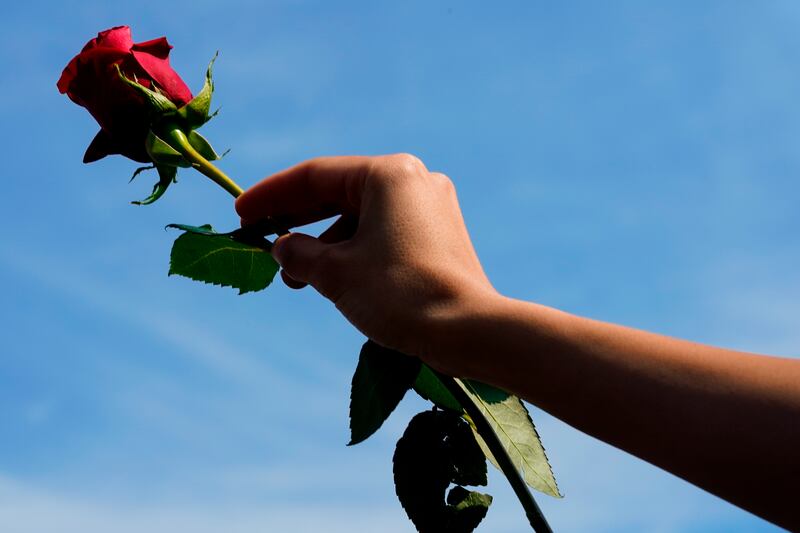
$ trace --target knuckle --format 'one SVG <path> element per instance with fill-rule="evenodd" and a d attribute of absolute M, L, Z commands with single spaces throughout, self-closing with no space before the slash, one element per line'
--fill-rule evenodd
<path fill-rule="evenodd" d="M 452 180 L 446 175 L 442 173 L 438 172 L 432 172 L 430 175 L 433 182 L 436 186 L 445 191 L 449 193 L 455 193 L 455 186 Z"/>
<path fill-rule="evenodd" d="M 392 166 L 396 168 L 404 174 L 418 174 L 427 171 L 426 167 L 418 157 L 408 153 L 398 153 L 389 156 Z"/>
<path fill-rule="evenodd" d="M 427 177 L 428 173 L 427 169 L 421 160 L 415 156 L 407 153 L 399 153 L 390 155 L 376 157 L 371 160 L 368 169 L 369 178 L 379 182 L 384 186 L 391 188 L 403 186 L 405 184 L 417 182 Z"/>
<path fill-rule="evenodd" d="M 310 174 L 314 173 L 318 169 L 319 169 L 324 158 L 322 157 L 314 157 L 309 159 L 308 159 L 302 163 L 302 165 L 307 173 Z"/>

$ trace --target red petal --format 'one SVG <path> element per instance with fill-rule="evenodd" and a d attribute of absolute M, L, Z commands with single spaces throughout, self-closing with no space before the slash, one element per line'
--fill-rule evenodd
<path fill-rule="evenodd" d="M 73 101 L 88 108 L 102 106 L 104 101 L 115 98 L 117 94 L 108 92 L 109 83 L 116 86 L 119 78 L 113 68 L 113 63 L 118 63 L 131 55 L 117 50 L 103 47 L 98 47 L 81 53 L 72 60 L 65 69 L 57 84 L 60 92 L 66 92 Z M 134 64 L 138 69 L 138 64 Z"/>
<path fill-rule="evenodd" d="M 100 32 L 95 40 L 95 46 L 111 48 L 125 52 L 130 51 L 134 44 L 132 40 L 131 31 L 128 26 L 118 26 L 107 30 Z"/>
<path fill-rule="evenodd" d="M 167 59 L 169 52 L 173 48 L 167 41 L 166 37 L 163 37 L 140 43 L 136 43 L 132 45 L 132 50 L 145 52 L 162 59 Z"/>
<path fill-rule="evenodd" d="M 191 91 L 169 64 L 168 53 L 171 47 L 164 38 L 134 45 L 132 53 L 137 62 L 160 87 L 173 102 L 180 106 L 184 105 L 192 99 Z M 141 50 L 142 46 L 146 50 Z"/>
<path fill-rule="evenodd" d="M 63 71 L 57 83 L 58 90 L 62 94 L 66 93 L 69 89 L 70 85 L 77 75 L 78 69 L 77 63 L 79 58 L 77 56 L 72 59 Z"/>
<path fill-rule="evenodd" d="M 127 26 L 119 26 L 100 32 L 96 38 L 90 40 L 83 48 L 80 54 L 74 57 L 63 71 L 61 76 L 57 83 L 57 87 L 62 94 L 68 92 L 72 82 L 78 74 L 79 66 L 79 61 L 83 63 L 83 56 L 89 51 L 100 47 L 105 48 L 110 48 L 122 52 L 129 52 L 133 45 L 130 28 Z"/>

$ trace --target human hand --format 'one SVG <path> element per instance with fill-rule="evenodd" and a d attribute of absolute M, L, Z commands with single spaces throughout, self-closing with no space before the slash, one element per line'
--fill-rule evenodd
<path fill-rule="evenodd" d="M 429 172 L 420 160 L 407 154 L 376 157 L 333 157 L 313 159 L 264 179 L 237 199 L 235 207 L 245 225 L 270 216 L 280 219 L 290 227 L 300 226 L 338 215 L 338 219 L 317 238 L 295 232 L 280 237 L 275 243 L 273 255 L 283 268 L 282 274 L 286 284 L 297 289 L 308 283 L 334 303 L 347 319 L 363 333 L 380 344 L 421 358 L 439 370 L 458 374 L 450 355 L 441 352 L 449 324 L 479 307 L 496 294 L 482 269 L 465 227 L 452 181 L 441 173 Z"/>

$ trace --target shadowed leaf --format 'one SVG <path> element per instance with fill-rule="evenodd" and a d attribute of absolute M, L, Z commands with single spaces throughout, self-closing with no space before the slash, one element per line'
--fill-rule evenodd
<path fill-rule="evenodd" d="M 423 364 L 413 386 L 414 390 L 424 399 L 430 401 L 440 408 L 452 410 L 461 413 L 463 410 L 457 399 L 450 393 L 435 374 L 428 366 Z"/>
<path fill-rule="evenodd" d="M 379 428 L 397 406 L 413 383 L 419 371 L 421 363 L 418 359 L 381 346 L 369 340 L 362 346 L 357 367 L 352 380 L 350 408 L 350 419 L 351 439 L 348 445 L 356 444 L 368 438 Z"/>
<path fill-rule="evenodd" d="M 460 485 L 485 485 L 487 481 L 486 461 L 467 424 L 459 415 L 450 411 L 428 411 L 415 415 L 397 444 L 393 460 L 393 471 L 397 496 L 411 521 L 420 532 L 460 533 L 473 531 L 484 517 L 492 500 L 491 496 L 466 490 Z M 457 484 L 445 498 L 446 491 L 452 482 Z"/>

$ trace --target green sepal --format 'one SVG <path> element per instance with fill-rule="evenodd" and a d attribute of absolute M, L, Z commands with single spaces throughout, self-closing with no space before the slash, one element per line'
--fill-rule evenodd
<path fill-rule="evenodd" d="M 176 150 L 152 131 L 150 130 L 145 141 L 145 147 L 148 154 L 157 165 L 163 165 L 188 168 L 192 166 L 190 162 L 185 159 L 181 153 Z"/>
<path fill-rule="evenodd" d="M 121 79 L 126 83 L 133 88 L 142 96 L 149 106 L 152 114 L 158 116 L 163 116 L 177 112 L 177 106 L 168 98 L 162 94 L 152 90 L 140 84 L 136 81 L 128 78 L 123 74 L 118 64 L 114 65 Z"/>
<path fill-rule="evenodd" d="M 137 168 L 132 175 L 129 180 L 129 183 L 133 181 L 138 175 L 148 170 L 156 169 L 156 165 L 149 165 L 147 166 L 142 166 Z"/>
<path fill-rule="evenodd" d="M 210 120 L 213 116 L 209 116 L 210 105 L 214 87 L 212 76 L 212 67 L 218 55 L 217 51 L 209 64 L 206 72 L 206 76 L 203 87 L 199 93 L 187 104 L 177 110 L 177 114 L 184 119 L 189 129 L 194 129 L 198 128 Z"/>
<path fill-rule="evenodd" d="M 206 159 L 209 161 L 217 160 L 221 158 L 215 151 L 208 141 L 200 134 L 193 130 L 187 135 L 188 140 L 192 147 Z"/>
<path fill-rule="evenodd" d="M 159 174 L 159 180 L 154 186 L 151 195 L 140 201 L 132 201 L 131 203 L 135 205 L 147 205 L 151 204 L 160 198 L 171 184 L 176 181 L 177 169 L 175 166 L 164 165 L 156 164 L 155 167 Z M 136 176 L 136 173 L 150 167 L 143 167 L 137 170 L 137 171 L 131 179 Z"/>

